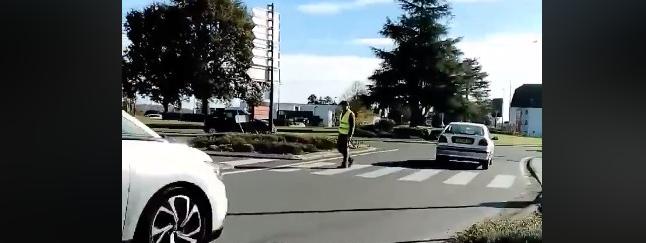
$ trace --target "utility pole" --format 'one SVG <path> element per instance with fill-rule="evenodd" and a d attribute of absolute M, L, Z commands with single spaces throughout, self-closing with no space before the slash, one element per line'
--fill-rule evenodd
<path fill-rule="evenodd" d="M 273 115 L 274 107 L 273 108 L 274 100 L 274 40 L 273 36 L 274 32 L 274 4 L 272 3 L 267 5 L 267 16 L 268 14 L 267 23 L 267 35 L 268 57 L 268 61 L 269 77 L 270 87 L 269 118 L 270 130 L 273 134 L 274 128 L 274 113 Z"/>

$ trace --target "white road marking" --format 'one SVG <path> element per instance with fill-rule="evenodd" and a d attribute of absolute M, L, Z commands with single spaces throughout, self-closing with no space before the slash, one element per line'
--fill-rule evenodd
<path fill-rule="evenodd" d="M 375 178 L 393 173 L 403 170 L 405 168 L 397 167 L 386 167 L 388 168 L 384 168 L 373 171 L 358 175 L 356 176 L 367 178 Z"/>
<path fill-rule="evenodd" d="M 439 173 L 444 170 L 428 169 L 421 169 L 421 170 L 406 176 L 398 179 L 398 180 L 403 181 L 423 181 Z"/>
<path fill-rule="evenodd" d="M 233 171 L 228 171 L 221 174 L 225 175 L 243 173 L 258 171 L 263 170 L 267 170 L 276 168 L 277 169 L 288 167 L 318 162 L 325 161 L 340 159 L 343 157 L 339 156 L 338 157 L 334 157 L 315 160 L 295 163 L 278 166 L 270 168 L 266 168 L 248 169 Z M 400 149 L 390 149 L 392 150 L 387 150 L 370 152 L 353 154 L 350 156 L 355 157 L 378 153 L 383 153 L 397 151 Z M 354 170 L 356 168 L 364 168 L 372 165 L 362 165 L 356 164 L 358 165 L 353 165 L 350 169 Z M 346 171 L 341 171 L 337 173 L 342 173 Z M 336 172 L 331 174 L 337 174 Z M 334 170 L 335 172 L 338 170 Z M 339 169 L 342 170 L 344 169 Z"/>
<path fill-rule="evenodd" d="M 444 181 L 445 184 L 458 185 L 465 185 L 467 184 L 476 177 L 479 173 L 475 172 L 468 172 L 464 171 L 466 172 L 461 172 Z"/>
<path fill-rule="evenodd" d="M 292 172 L 302 170 L 299 168 L 281 168 L 277 169 L 273 169 L 269 171 L 282 172 Z"/>
<path fill-rule="evenodd" d="M 369 167 L 373 166 L 372 165 L 368 165 L 358 164 L 357 165 L 353 165 L 353 166 L 349 168 L 345 168 L 331 169 L 320 171 L 312 173 L 312 174 L 321 175 L 333 175 L 342 173 L 350 171 L 364 168 Z"/>
<path fill-rule="evenodd" d="M 246 159 L 242 160 L 237 160 L 221 162 L 228 164 L 232 166 L 239 166 L 251 164 L 268 162 L 273 161 L 276 159 Z"/>
<path fill-rule="evenodd" d="M 328 162 L 315 162 L 317 163 L 313 163 L 305 164 L 296 166 L 294 167 L 303 168 L 311 168 L 327 166 L 335 164 L 336 163 Z"/>
<path fill-rule="evenodd" d="M 372 154 L 381 153 L 392 152 L 400 150 L 398 149 L 392 149 L 388 150 L 378 151 L 362 153 L 355 154 L 351 154 L 351 158 L 353 156 L 360 156 Z"/>
<path fill-rule="evenodd" d="M 510 175 L 497 175 L 487 186 L 487 187 L 492 188 L 510 188 L 513 184 L 515 180 L 516 176 Z"/>

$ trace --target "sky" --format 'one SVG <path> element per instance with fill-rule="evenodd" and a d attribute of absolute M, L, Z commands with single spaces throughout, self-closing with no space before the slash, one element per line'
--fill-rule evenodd
<path fill-rule="evenodd" d="M 378 68 L 380 60 L 375 57 L 369 47 L 388 48 L 393 45 L 391 41 L 382 37 L 379 33 L 387 17 L 395 20 L 402 12 L 395 0 L 278 0 L 274 2 L 276 10 L 280 15 L 280 33 L 281 65 L 279 98 L 281 102 L 304 103 L 309 95 L 340 97 L 344 92 L 355 81 L 369 82 L 367 78 Z M 477 58 L 485 71 L 489 74 L 491 98 L 504 98 L 503 117 L 507 120 L 510 91 L 525 83 L 542 83 L 542 2 L 538 0 L 449 0 L 454 17 L 448 21 L 449 37 L 463 37 L 458 46 L 464 53 L 464 57 Z M 140 9 L 155 1 L 149 0 L 122 0 L 122 16 L 132 9 Z M 271 2 L 256 0 L 242 0 L 249 8 L 264 7 Z M 127 46 L 127 38 L 122 37 L 122 44 Z"/>

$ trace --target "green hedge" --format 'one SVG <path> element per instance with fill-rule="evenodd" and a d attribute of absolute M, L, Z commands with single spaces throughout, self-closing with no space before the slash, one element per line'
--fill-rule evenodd
<path fill-rule="evenodd" d="M 365 137 L 370 138 L 377 137 L 376 133 L 368 130 L 365 130 L 361 128 L 356 128 L 354 132 L 354 136 L 357 137 Z"/>
<path fill-rule="evenodd" d="M 387 132 L 392 132 L 396 124 L 393 120 L 389 119 L 380 119 L 374 126 L 375 130 Z"/>
<path fill-rule="evenodd" d="M 238 152 L 252 152 L 256 150 L 252 144 L 244 143 L 233 143 L 232 145 L 233 151 Z"/>
<path fill-rule="evenodd" d="M 458 233 L 448 241 L 450 242 L 459 243 L 495 243 L 512 242 L 527 243 L 542 242 L 542 214 L 538 213 L 535 213 L 526 217 L 518 219 L 507 219 L 489 220 L 472 226 L 466 230 Z"/>
<path fill-rule="evenodd" d="M 216 134 L 208 136 L 197 137 L 191 140 L 191 146 L 201 148 L 207 148 L 212 145 L 216 146 L 218 150 L 225 151 L 249 152 L 288 154 L 302 154 L 306 152 L 314 152 L 336 148 L 336 140 L 329 138 L 316 136 L 314 137 L 300 136 L 289 134 L 238 134 L 230 133 L 228 134 Z"/>

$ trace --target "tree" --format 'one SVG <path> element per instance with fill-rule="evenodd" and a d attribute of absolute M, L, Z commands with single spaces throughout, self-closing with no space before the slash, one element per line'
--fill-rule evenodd
<path fill-rule="evenodd" d="M 490 109 L 489 108 L 490 100 L 488 100 L 490 90 L 489 89 L 489 81 L 485 78 L 489 75 L 481 70 L 483 69 L 476 59 L 470 58 L 465 58 L 460 64 L 460 70 L 457 75 L 456 84 L 457 89 L 454 103 L 453 112 L 459 114 L 459 120 L 470 121 L 482 121 Z"/>
<path fill-rule="evenodd" d="M 239 97 L 252 105 L 256 105 L 262 101 L 262 93 L 267 89 L 268 85 L 260 82 L 254 82 L 247 73 L 252 64 L 253 35 L 252 30 L 254 26 L 245 6 L 239 0 L 173 0 L 174 4 L 180 8 L 182 16 L 188 20 L 183 27 L 183 34 L 180 35 L 184 44 L 182 50 L 186 59 L 183 66 L 184 73 L 190 81 L 190 85 L 193 95 L 201 101 L 203 113 L 208 112 L 209 100 L 214 99 L 228 101 L 235 97 Z"/>
<path fill-rule="evenodd" d="M 307 101 L 308 99 L 308 103 L 306 104 L 318 104 L 318 99 L 316 95 L 314 94 L 310 94 L 312 95 L 308 96 Z"/>
<path fill-rule="evenodd" d="M 424 123 L 424 111 L 434 107 L 441 111 L 447 108 L 451 97 L 455 96 L 455 78 L 452 73 L 460 53 L 454 45 L 460 40 L 446 37 L 447 28 L 441 21 L 445 20 L 451 16 L 450 7 L 442 0 L 397 0 L 404 12 L 395 23 L 388 18 L 385 25 L 380 33 L 385 37 L 392 39 L 396 45 L 390 51 L 372 48 L 376 56 L 384 61 L 379 68 L 369 79 L 374 83 L 369 86 L 370 94 L 368 101 L 379 104 L 383 108 L 405 103 L 409 106 L 411 114 L 410 126 L 416 126 Z"/>
<path fill-rule="evenodd" d="M 322 104 L 331 105 L 334 103 L 334 99 L 333 101 L 332 97 L 328 96 L 325 96 L 324 100 L 323 98 L 324 103 Z"/>
<path fill-rule="evenodd" d="M 146 82 L 151 84 L 149 89 L 139 90 L 142 94 L 149 95 L 153 101 L 160 102 L 166 111 L 169 104 L 176 103 L 184 96 L 193 95 L 200 101 L 203 113 L 208 113 L 209 100 L 216 99 L 227 102 L 236 97 L 249 101 L 256 101 L 268 87 L 267 83 L 253 82 L 247 73 L 252 64 L 253 30 L 254 25 L 244 5 L 238 0 L 171 0 L 169 4 L 154 3 L 141 11 L 131 11 L 126 17 L 125 29 L 131 42 L 127 52 L 127 59 L 133 63 L 134 70 Z"/>
<path fill-rule="evenodd" d="M 150 96 L 152 100 L 162 104 L 166 113 L 170 104 L 178 102 L 182 96 L 189 94 L 188 83 L 181 71 L 181 63 L 183 63 L 183 56 L 176 54 L 181 52 L 181 44 L 178 37 L 183 31 L 180 24 L 176 24 L 182 21 L 177 8 L 164 4 L 155 3 L 148 6 L 142 11 L 132 11 L 127 14 L 124 26 L 128 38 L 131 42 L 126 51 L 123 59 L 127 68 L 126 80 L 137 82 L 145 82 L 146 85 L 134 86 L 139 93 Z"/>
<path fill-rule="evenodd" d="M 342 101 L 343 100 L 349 101 L 352 97 L 361 95 L 369 93 L 366 86 L 363 82 L 359 81 L 354 81 L 349 88 L 345 91 L 341 97 Z"/>

